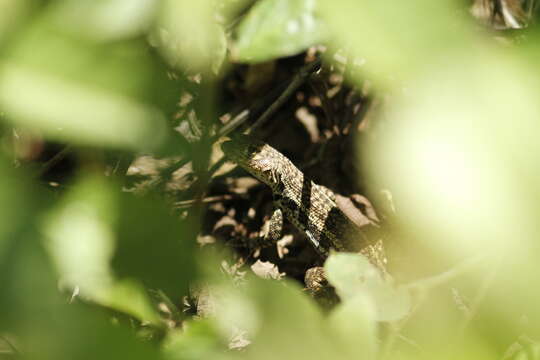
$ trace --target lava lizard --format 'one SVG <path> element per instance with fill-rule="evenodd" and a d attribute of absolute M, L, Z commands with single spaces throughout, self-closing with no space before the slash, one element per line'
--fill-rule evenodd
<path fill-rule="evenodd" d="M 231 140 L 223 143 L 221 147 L 226 156 L 272 189 L 274 200 L 276 207 L 270 221 L 269 236 L 275 240 L 280 239 L 283 220 L 283 215 L 294 225 L 305 234 L 316 250 L 325 258 L 331 250 L 342 251 L 359 251 L 380 269 L 384 271 L 386 260 L 380 239 L 374 239 L 352 222 L 340 209 L 336 203 L 336 194 L 326 187 L 317 184 L 308 178 L 285 156 L 277 150 L 269 145 L 245 135 L 236 134 L 231 136 Z"/>

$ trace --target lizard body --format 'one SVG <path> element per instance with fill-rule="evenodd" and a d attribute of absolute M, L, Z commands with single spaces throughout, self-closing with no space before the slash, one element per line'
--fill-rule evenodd
<path fill-rule="evenodd" d="M 312 244 L 321 255 L 326 256 L 330 250 L 345 251 L 357 251 L 371 246 L 366 236 L 339 208 L 335 200 L 335 194 L 329 189 L 315 183 L 304 175 L 288 158 L 266 143 L 254 140 L 245 135 L 234 135 L 231 140 L 222 144 L 222 149 L 227 157 L 250 173 L 271 188 L 277 209 L 272 218 L 280 221 L 283 215 L 300 230 L 305 233 Z"/>

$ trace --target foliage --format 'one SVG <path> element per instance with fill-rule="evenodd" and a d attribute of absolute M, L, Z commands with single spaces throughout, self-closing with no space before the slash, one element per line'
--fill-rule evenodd
<path fill-rule="evenodd" d="M 275 359 L 392 358 L 537 359 L 540 291 L 533 281 L 538 270 L 539 151 L 539 108 L 537 3 L 533 0 L 414 1 L 219 0 L 207 1 L 165 0 L 0 0 L 0 329 L 0 354 L 16 359 L 201 359 Z M 364 255 L 333 252 L 324 264 L 325 273 L 341 302 L 325 309 L 296 284 L 306 271 L 300 266 L 284 280 L 281 266 L 263 265 L 269 279 L 259 279 L 249 266 L 264 249 L 230 245 L 240 238 L 254 240 L 263 222 L 262 199 L 246 179 L 231 177 L 213 144 L 233 128 L 260 119 L 252 129 L 266 135 L 278 132 L 291 147 L 296 142 L 287 113 L 279 107 L 293 111 L 311 142 L 321 148 L 356 140 L 353 155 L 364 180 L 353 185 L 374 198 L 387 244 L 390 276 L 379 271 Z M 285 236 L 278 244 L 273 259 L 308 256 Z M 259 221 L 256 231 L 237 224 L 240 216 L 243 222 Z M 291 77 L 295 89 L 275 95 Z M 248 205 L 235 208 L 227 202 L 248 199 Z M 306 115 L 305 99 L 319 109 Z M 337 118 L 343 119 L 340 127 L 327 125 Z M 297 88 L 308 78 L 310 90 Z M 324 68 L 315 71 L 320 57 Z"/>

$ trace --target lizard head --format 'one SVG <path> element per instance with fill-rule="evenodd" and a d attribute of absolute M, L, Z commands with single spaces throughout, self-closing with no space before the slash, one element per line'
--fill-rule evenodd
<path fill-rule="evenodd" d="M 254 176 L 274 189 L 280 186 L 279 166 L 281 166 L 281 161 L 283 157 L 280 153 L 269 145 L 253 139 L 248 136 L 236 134 L 231 136 L 231 140 L 224 142 L 221 146 L 222 150 L 228 158 L 246 170 Z"/>

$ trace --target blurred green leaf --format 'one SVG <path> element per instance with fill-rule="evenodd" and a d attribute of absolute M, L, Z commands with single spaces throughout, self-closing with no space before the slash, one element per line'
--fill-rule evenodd
<path fill-rule="evenodd" d="M 237 17 L 240 16 L 243 11 L 250 6 L 257 0 L 217 0 L 217 7 L 219 11 L 219 14 L 224 22 L 226 24 L 230 23 L 236 20 Z"/>
<path fill-rule="evenodd" d="M 109 265 L 115 246 L 115 235 L 113 229 L 117 212 L 115 200 L 116 196 L 112 187 L 98 178 L 88 177 L 68 191 L 55 209 L 48 212 L 43 219 L 44 232 L 49 239 L 48 246 L 59 272 L 61 280 L 68 286 L 72 288 L 76 286 L 80 287 L 82 294 L 96 295 L 105 288 L 108 288 L 113 280 Z"/>
<path fill-rule="evenodd" d="M 325 273 L 330 283 L 335 287 L 338 294 L 342 299 L 352 298 L 356 296 L 359 290 L 369 287 L 376 286 L 384 282 L 381 275 L 380 271 L 372 265 L 366 257 L 359 254 L 349 253 L 338 253 L 330 255 L 325 263 Z"/>
<path fill-rule="evenodd" d="M 229 287 L 222 288 L 216 297 L 217 308 L 216 315 L 218 323 L 222 323 L 221 327 L 229 337 L 235 335 L 241 334 L 246 342 L 250 343 L 245 352 L 245 357 L 258 360 L 271 359 L 282 357 L 297 359 L 331 359 L 335 352 L 324 331 L 324 324 L 322 315 L 312 300 L 302 293 L 296 284 L 285 281 L 267 281 L 256 278 L 250 278 L 247 286 Z M 220 300 L 229 298 L 224 303 Z"/>
<path fill-rule="evenodd" d="M 56 281 L 52 267 L 46 254 L 39 241 L 39 235 L 35 230 L 35 224 L 29 223 L 11 234 L 11 240 L 4 249 L 4 258 L 0 260 L 0 283 L 2 287 L 0 294 L 0 329 L 4 331 L 24 331 L 32 328 L 37 321 L 47 322 L 53 320 L 60 304 L 65 302 L 60 297 L 57 291 Z"/>
<path fill-rule="evenodd" d="M 0 212 L 2 216 L 0 223 L 0 282 L 1 286 L 0 297 L 0 331 L 18 329 L 31 323 L 36 316 L 41 316 L 42 312 L 49 314 L 48 308 L 58 302 L 55 279 L 49 262 L 40 242 L 41 238 L 36 230 L 36 220 L 40 211 L 48 205 L 50 199 L 27 181 L 28 174 L 12 168 L 0 152 Z M 39 301 L 35 297 L 39 293 Z"/>
<path fill-rule="evenodd" d="M 168 359 L 175 360 L 190 360 L 207 359 L 211 358 L 214 359 L 225 358 L 224 352 L 227 348 L 227 344 L 223 340 L 218 332 L 212 319 L 203 319 L 187 322 L 184 331 L 171 331 L 165 341 L 163 346 L 164 352 Z"/>
<path fill-rule="evenodd" d="M 391 322 L 400 320 L 406 317 L 412 311 L 412 300 L 408 289 L 401 287 L 395 287 L 388 283 L 385 283 L 371 289 L 371 295 L 376 303 L 377 313 L 377 320 L 380 321 Z"/>
<path fill-rule="evenodd" d="M 32 17 L 33 12 L 43 0 L 0 0 L 0 49 L 2 49 L 5 43 L 12 35 L 16 34 L 16 30 Z"/>
<path fill-rule="evenodd" d="M 244 289 L 232 287 L 231 284 L 222 284 L 217 286 L 210 286 L 208 294 L 209 295 L 206 307 L 215 312 L 217 328 L 225 338 L 229 338 L 238 332 L 244 332 L 246 340 L 250 341 L 251 337 L 259 331 L 261 324 L 261 314 L 256 302 L 249 295 L 242 291 Z"/>
<path fill-rule="evenodd" d="M 64 283 L 71 288 L 79 287 L 82 295 L 102 304 L 130 314 L 142 320 L 157 321 L 155 312 L 151 307 L 146 293 L 140 283 L 152 288 L 161 289 L 176 299 L 187 293 L 187 281 L 194 276 L 193 248 L 195 243 L 194 236 L 187 224 L 171 216 L 169 209 L 157 199 L 139 199 L 131 195 L 117 196 L 117 188 L 98 179 L 88 178 L 75 186 L 67 194 L 55 211 L 48 214 L 44 221 L 44 228 L 50 240 L 49 247 Z"/>
<path fill-rule="evenodd" d="M 529 216 L 537 212 L 537 204 L 538 192 L 531 184 L 536 183 L 540 173 L 536 156 L 539 150 L 537 138 L 539 112 L 534 99 L 540 88 L 532 74 L 537 71 L 524 67 L 521 61 L 489 51 L 480 56 L 476 55 L 463 62 L 456 60 L 454 65 L 432 71 L 418 78 L 409 93 L 396 97 L 391 105 L 384 139 L 371 149 L 370 157 L 375 161 L 373 171 L 378 181 L 393 189 L 394 197 L 402 207 L 401 222 L 419 238 L 448 256 L 462 258 L 486 251 L 502 254 L 506 257 L 522 252 L 524 244 L 537 238 L 536 220 Z M 521 242 L 508 241 L 514 238 Z"/>
<path fill-rule="evenodd" d="M 340 0 L 336 1 L 321 1 L 317 3 L 321 16 L 328 25 L 334 36 L 332 46 L 342 46 L 352 58 L 350 62 L 362 63 L 363 77 L 367 71 L 378 84 L 397 84 L 428 67 L 446 63 L 449 59 L 448 54 L 453 52 L 461 46 L 466 46 L 471 52 L 472 31 L 468 32 L 471 28 L 463 18 L 455 15 L 461 11 L 459 2 L 444 0 L 434 2 L 430 0 L 415 0 L 404 2 L 389 0 L 367 1 Z"/>
<path fill-rule="evenodd" d="M 157 111 L 134 102 L 127 98 L 113 94 L 106 94 L 98 89 L 89 88 L 30 70 L 14 64 L 4 64 L 0 72 L 0 102 L 6 111 L 8 119 L 19 125 L 41 130 L 44 134 L 53 139 L 75 142 L 81 144 L 91 144 L 103 146 L 113 146 L 135 148 L 142 144 L 155 145 L 148 141 L 147 133 L 155 133 L 159 141 L 163 135 L 163 119 Z M 24 99 L 16 94 L 26 93 Z M 28 99 L 33 100 L 29 105 Z"/>
<path fill-rule="evenodd" d="M 71 188 L 56 206 L 45 215 L 42 222 L 44 231 L 48 239 L 48 249 L 57 268 L 61 283 L 70 290 L 77 288 L 82 296 L 98 303 L 132 315 L 142 320 L 157 322 L 158 318 L 155 311 L 152 307 L 145 291 L 140 284 L 134 281 L 116 281 L 110 265 L 116 245 L 118 235 L 114 232 L 118 216 L 118 203 L 117 188 L 99 178 L 88 176 Z"/>
<path fill-rule="evenodd" d="M 507 357 L 504 359 L 513 360 L 536 360 L 540 359 L 540 344 L 536 342 L 536 343 L 523 344 L 523 345 L 519 344 L 519 350 Z"/>
<path fill-rule="evenodd" d="M 149 344 L 136 339 L 133 333 L 127 329 L 112 324 L 110 320 L 91 310 L 77 304 L 68 305 L 64 304 L 56 314 L 55 321 L 42 321 L 44 317 L 38 317 L 33 327 L 19 334 L 21 341 L 22 350 L 25 359 L 50 359 L 65 360 L 116 359 L 120 356 L 132 359 L 158 360 L 163 358 L 159 352 Z"/>
<path fill-rule="evenodd" d="M 192 71 L 206 73 L 212 71 L 217 73 L 223 62 L 226 54 L 227 44 L 223 27 L 214 21 L 215 1 L 202 1 L 196 2 L 185 0 L 163 0 L 161 9 L 153 38 L 157 45 L 171 65 L 185 67 Z"/>
<path fill-rule="evenodd" d="M 105 359 L 117 358 L 119 353 L 134 359 L 159 359 L 158 354 L 147 345 L 138 341 L 125 329 L 115 327 L 98 313 L 81 307 L 77 304 L 68 305 L 66 298 L 62 298 L 58 292 L 52 270 L 45 253 L 37 241 L 37 233 L 31 233 L 30 236 L 18 236 L 8 260 L 0 266 L 0 281 L 2 288 L 0 295 L 0 330 L 7 331 L 17 340 L 16 344 L 24 359 L 93 359 L 97 357 Z"/>
<path fill-rule="evenodd" d="M 130 315 L 142 321 L 149 322 L 153 324 L 160 324 L 160 319 L 148 296 L 146 291 L 141 284 L 133 280 L 116 281 L 109 287 L 97 293 L 93 300 L 100 304 Z"/>
<path fill-rule="evenodd" d="M 8 164 L 7 160 L 0 154 L 0 174 L 3 174 L 0 178 L 0 208 L 2 215 L 2 221 L 0 221 L 0 264 L 2 264 L 4 252 L 12 240 L 13 232 L 27 219 L 25 215 L 28 215 L 31 210 L 32 206 L 26 194 L 21 175 L 12 169 Z"/>
<path fill-rule="evenodd" d="M 135 149 L 151 148 L 160 144 L 165 139 L 165 120 L 160 108 L 153 104 L 162 105 L 162 100 L 157 101 L 153 83 L 157 80 L 169 87 L 174 83 L 165 81 L 165 70 L 150 54 L 146 45 L 141 40 L 101 44 L 77 37 L 73 34 L 60 29 L 45 18 L 35 22 L 21 34 L 17 43 L 7 51 L 0 65 L 0 103 L 5 111 L 7 119 L 18 125 L 41 131 L 50 138 L 84 144 L 120 147 Z M 168 102 L 174 102 L 167 93 Z"/>
<path fill-rule="evenodd" d="M 0 331 L 14 333 L 29 331 L 40 321 L 46 322 L 54 320 L 60 305 L 65 303 L 58 292 L 56 278 L 51 264 L 43 246 L 42 238 L 37 230 L 37 222 L 41 211 L 47 209 L 51 199 L 45 194 L 26 180 L 27 174 L 9 166 L 0 153 L 0 211 L 2 218 L 0 225 Z"/>
<path fill-rule="evenodd" d="M 101 41 L 108 41 L 115 40 L 142 35 L 145 31 L 149 29 L 156 13 L 159 2 L 151 0 L 106 0 L 86 2 L 75 0 L 66 0 L 56 2 L 51 8 L 48 13 L 50 20 L 56 23 L 59 27 L 64 28 L 71 33 Z"/>
<path fill-rule="evenodd" d="M 379 321 L 396 321 L 407 315 L 411 309 L 412 304 L 409 292 L 405 288 L 396 287 L 388 280 L 383 278 L 380 271 L 363 255 L 350 253 L 337 253 L 329 256 L 325 264 L 325 272 L 330 283 L 336 288 L 336 292 L 345 303 L 350 300 L 355 298 L 361 294 L 370 297 L 377 311 L 375 317 Z"/>
<path fill-rule="evenodd" d="M 361 293 L 340 304 L 333 310 L 328 319 L 328 325 L 331 330 L 334 341 L 340 345 L 336 346 L 344 353 L 343 358 L 351 358 L 374 359 L 377 353 L 378 345 L 376 316 L 377 312 L 373 299 L 366 295 Z"/>
<path fill-rule="evenodd" d="M 234 59 L 243 62 L 255 63 L 297 54 L 309 47 L 325 39 L 326 30 L 315 11 L 315 0 L 261 0 L 256 3 L 238 26 L 237 33 L 237 38 L 234 45 L 233 54 Z"/>
<path fill-rule="evenodd" d="M 195 264 L 194 255 L 196 240 L 194 229 L 196 219 L 181 220 L 171 214 L 171 210 L 160 199 L 150 196 L 140 198 L 125 194 L 122 198 L 118 210 L 118 220 L 117 229 L 118 239 L 116 248 L 112 261 L 115 274 L 122 279 L 136 279 L 148 287 L 162 290 L 175 301 L 188 292 L 188 280 L 193 280 L 195 275 Z"/>

